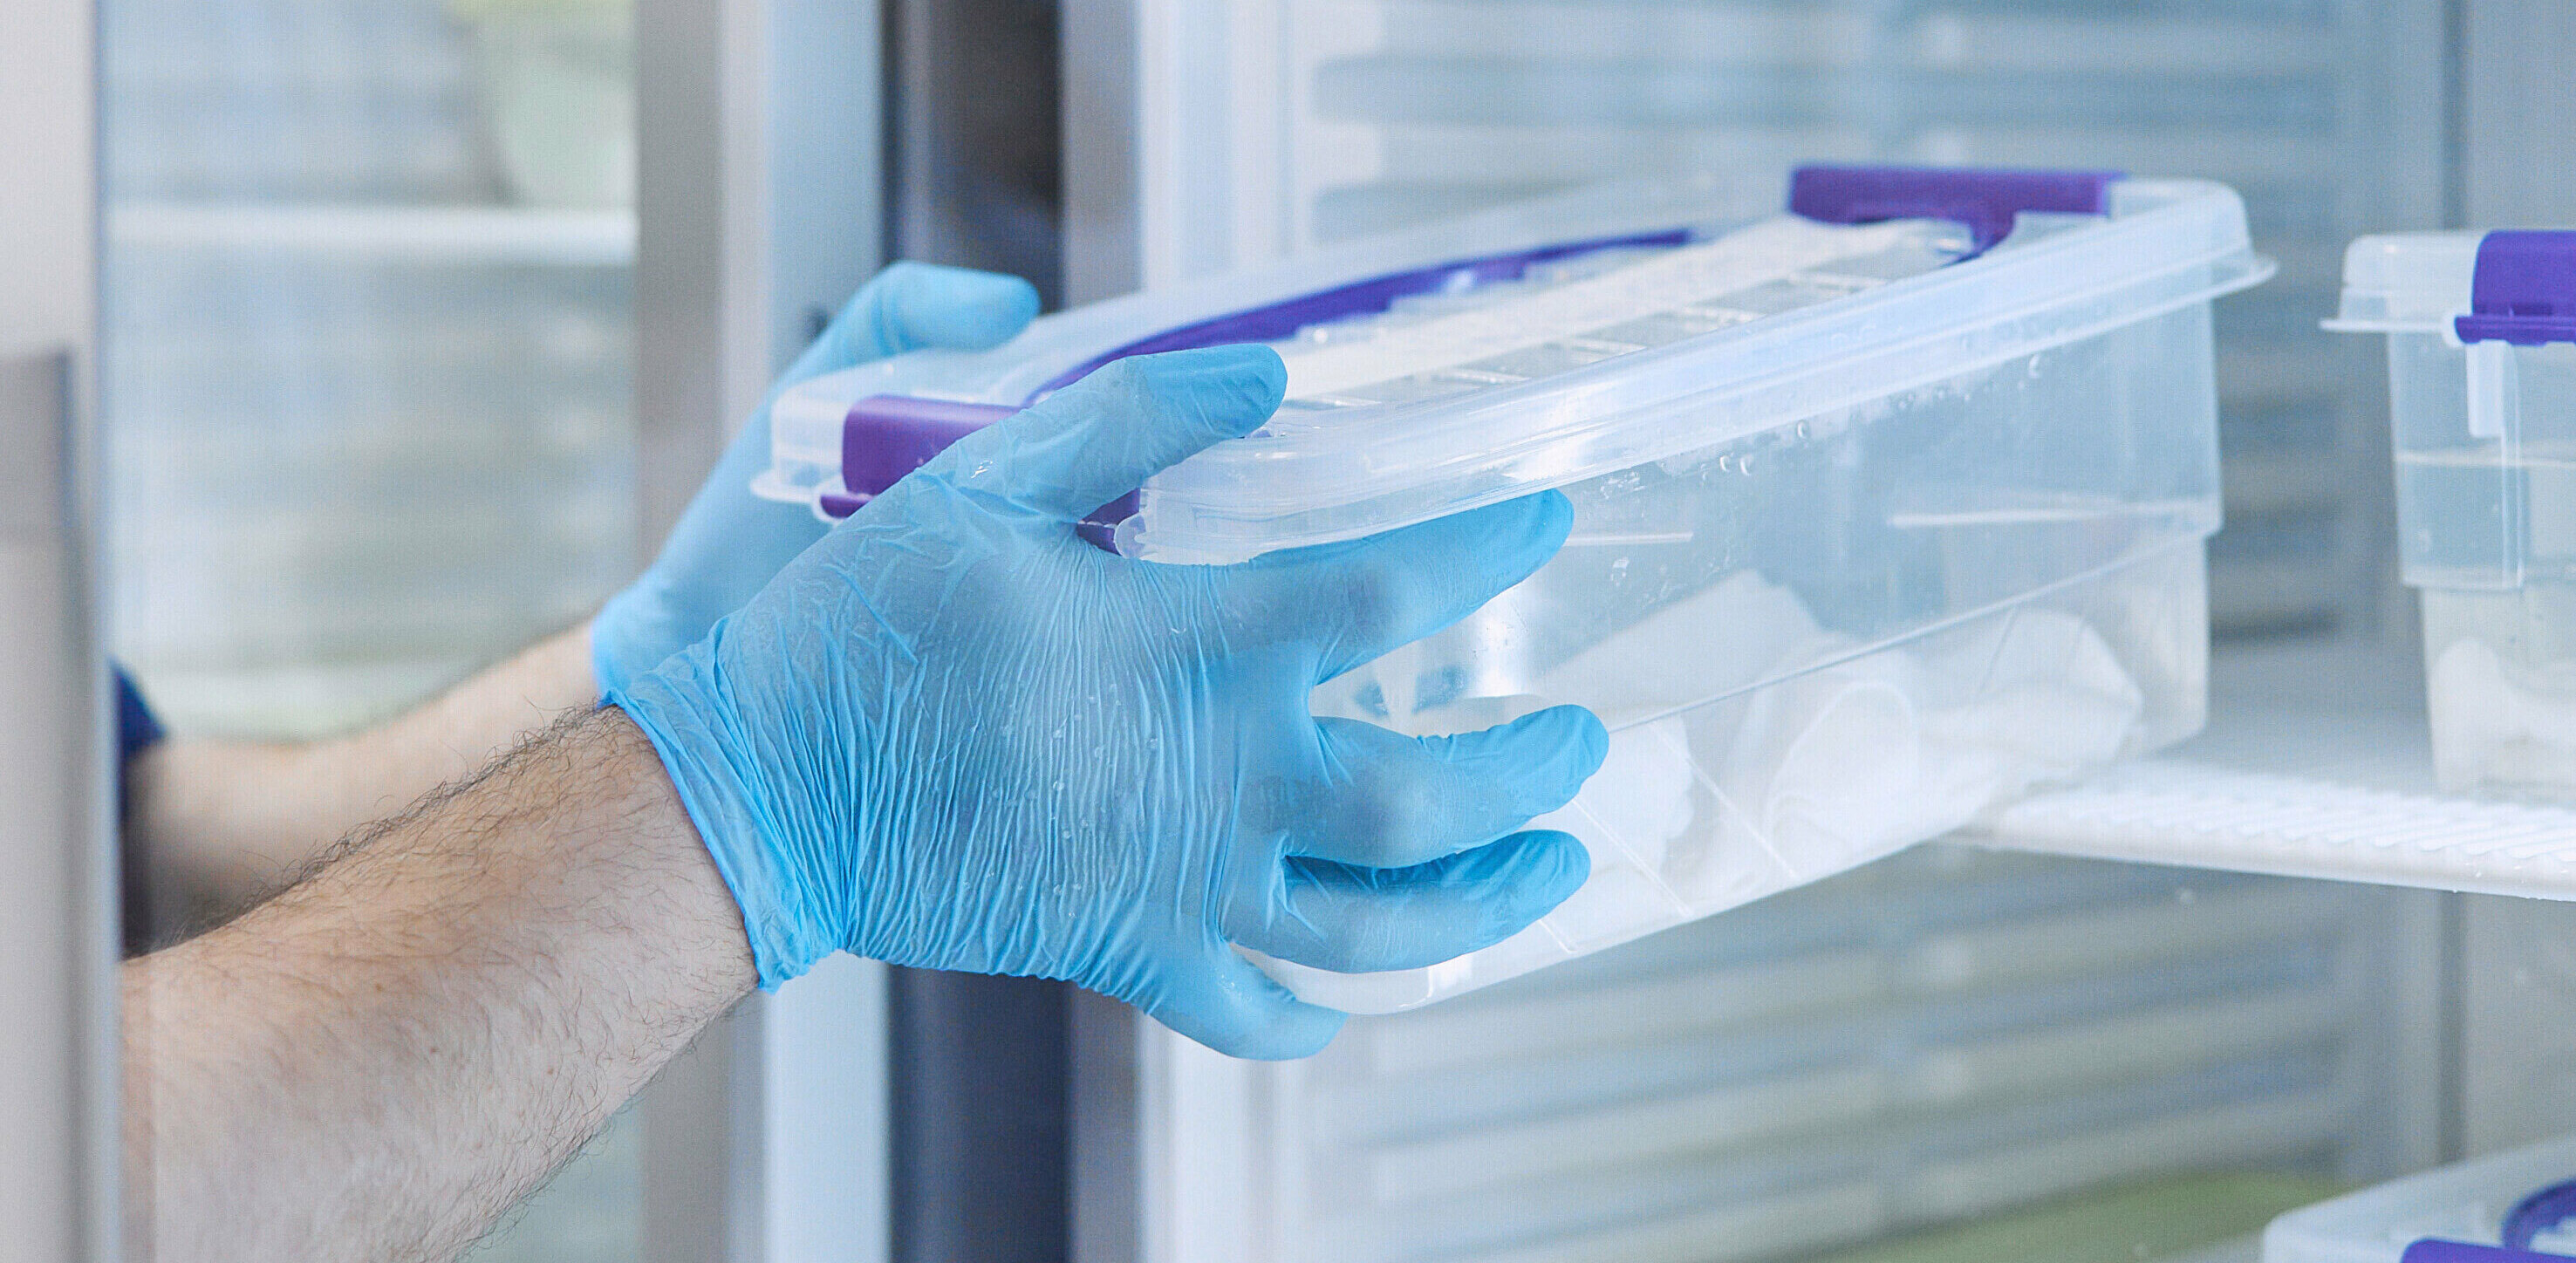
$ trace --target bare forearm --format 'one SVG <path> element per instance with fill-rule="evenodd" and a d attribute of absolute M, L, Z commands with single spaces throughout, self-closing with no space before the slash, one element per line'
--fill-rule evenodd
<path fill-rule="evenodd" d="M 349 736 L 297 746 L 175 739 L 140 755 L 127 770 L 129 837 L 151 864 L 146 880 L 151 890 L 187 892 L 198 914 L 228 915 L 274 892 L 332 844 L 362 826 L 400 811 L 434 788 L 471 773 L 567 711 L 596 702 L 586 625 L 550 638 L 389 723 Z"/>
<path fill-rule="evenodd" d="M 358 842 L 311 879 L 221 929 L 126 966 L 127 1146 L 133 1231 L 148 1234 L 155 1259 L 447 1258 L 570 1154 L 669 1057 L 752 986 L 755 975 L 737 912 L 646 742 L 619 711 L 570 718 L 469 782 L 439 794 Z"/>

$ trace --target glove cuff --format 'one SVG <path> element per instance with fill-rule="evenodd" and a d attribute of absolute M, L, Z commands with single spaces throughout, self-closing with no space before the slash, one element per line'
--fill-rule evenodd
<path fill-rule="evenodd" d="M 803 973 L 843 944 L 825 941 L 810 928 L 816 922 L 792 905 L 793 875 L 781 872 L 762 840 L 762 816 L 749 781 L 725 754 L 747 744 L 706 730 L 701 717 L 718 713 L 695 673 L 657 671 L 610 690 L 602 703 L 622 709 L 650 740 L 690 819 L 737 904 L 755 960 L 761 988 L 770 992 Z"/>

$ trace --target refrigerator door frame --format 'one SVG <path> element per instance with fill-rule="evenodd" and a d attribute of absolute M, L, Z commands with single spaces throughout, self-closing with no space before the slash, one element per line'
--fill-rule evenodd
<path fill-rule="evenodd" d="M 2452 1158 L 2488 1153 L 2576 1127 L 2576 1069 L 2564 1049 L 2569 1020 L 2576 1020 L 2576 956 L 2567 948 L 2576 930 L 2576 904 L 2487 896 L 2454 896 L 2457 970 L 2451 1023 L 2457 1044 L 2459 1117 Z M 2457 9 L 2458 188 L 2454 227 L 2576 225 L 2576 148 L 2551 129 L 2531 124 L 2576 109 L 2576 86 L 2554 70 L 2576 51 L 2576 34 L 2563 7 L 2548 0 L 2462 0 Z M 2407 607 L 2398 623 L 2412 628 L 2415 612 Z"/>
<path fill-rule="evenodd" d="M 8 194 L 0 197 L 0 365 L 0 581 L 0 775 L 0 857 L 11 877 L 0 888 L 0 958 L 11 962 L 0 991 L 0 1211 L 10 1228 L 0 1258 L 112 1260 L 120 1256 L 120 1158 L 114 783 L 95 577 L 94 363 L 97 265 L 96 14 L 92 0 L 23 0 L 0 9 L 0 101 L 13 121 L 0 143 Z"/>
<path fill-rule="evenodd" d="M 640 0 L 638 8 L 638 244 L 635 274 L 638 557 L 649 557 L 780 372 L 882 263 L 880 14 L 874 0 Z M 780 993 L 757 995 L 709 1030 L 638 1098 L 643 1157 L 642 1257 L 647 1263 L 882 1262 L 887 1242 L 884 967 L 842 957 Z"/>
<path fill-rule="evenodd" d="M 0 697 L 11 722 L 0 730 L 0 799 L 13 805 L 0 824 L 0 858 L 11 878 L 0 886 L 0 957 L 12 965 L 0 987 L 0 1214 L 14 1226 L 0 1258 L 109 1260 L 119 1257 L 119 1059 L 112 766 L 89 542 L 94 536 L 80 373 L 87 360 L 61 348 L 0 354 L 0 512 Z"/>

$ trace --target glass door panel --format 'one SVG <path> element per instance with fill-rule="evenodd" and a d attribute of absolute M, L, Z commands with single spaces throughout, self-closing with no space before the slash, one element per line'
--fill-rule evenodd
<path fill-rule="evenodd" d="M 392 715 L 589 613 L 634 567 L 631 274 L 634 254 L 631 0 L 102 0 L 105 219 L 103 353 L 113 649 L 176 732 L 289 741 L 321 737 Z M 478 1248 L 489 1259 L 624 1260 L 636 1257 L 641 1181 L 630 1126 L 620 1121 Z"/>

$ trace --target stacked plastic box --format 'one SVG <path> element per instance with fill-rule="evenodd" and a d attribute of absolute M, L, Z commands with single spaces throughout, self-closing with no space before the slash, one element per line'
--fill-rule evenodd
<path fill-rule="evenodd" d="M 810 383 L 777 406 L 765 492 L 843 514 L 952 437 L 1124 354 L 1224 341 L 1272 341 L 1289 364 L 1289 401 L 1266 428 L 1158 475 L 1114 533 L 1122 553 L 1196 564 L 1360 536 L 1554 487 L 1576 503 L 1574 535 L 1556 561 L 1458 626 L 1325 685 L 1315 708 L 1421 734 L 1476 729 L 1553 702 L 1591 706 L 1614 730 L 1609 761 L 1573 805 L 1539 823 L 1572 831 L 1592 850 L 1594 877 L 1566 906 L 1511 941 L 1430 969 L 1354 977 L 1270 963 L 1301 996 L 1349 1011 L 1389 1011 L 1436 999 L 1810 881 L 1946 831 L 2029 789 L 2189 735 L 2204 714 L 2206 627 L 2202 542 L 2219 520 L 2208 300 L 2262 279 L 2235 197 L 2219 185 L 2104 175 L 1811 168 L 1792 184 L 1792 213 L 1745 224 L 1709 221 L 1728 193 L 1704 184 L 1614 187 L 1042 320 L 1014 344 L 985 354 L 917 354 Z"/>
<path fill-rule="evenodd" d="M 2350 247 L 2338 330 L 2386 333 L 2403 577 L 2421 596 L 2434 758 L 2442 788 L 2576 798 L 2576 232 L 2394 234 L 2363 238 Z"/>
<path fill-rule="evenodd" d="M 2265 1231 L 2263 1263 L 2464 1263 L 2540 1263 L 2566 1255 L 2576 1243 L 2561 1227 L 2561 1220 L 2576 1203 L 2576 1138 L 2564 1138 L 2417 1174 L 2283 1215 Z"/>

